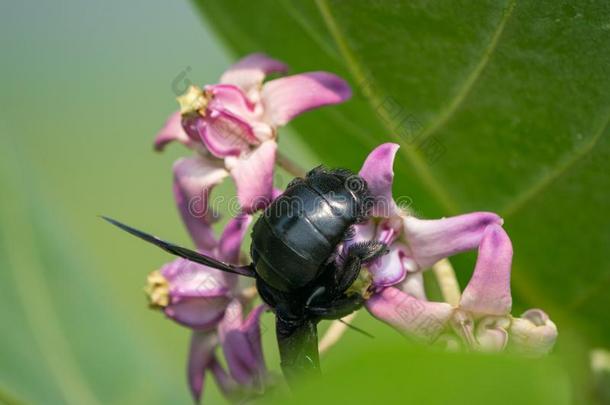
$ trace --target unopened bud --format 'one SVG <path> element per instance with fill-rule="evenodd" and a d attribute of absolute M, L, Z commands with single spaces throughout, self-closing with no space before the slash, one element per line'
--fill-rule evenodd
<path fill-rule="evenodd" d="M 552 348 L 556 340 L 558 333 L 556 325 L 550 319 L 546 313 L 539 309 L 531 309 L 522 314 L 521 318 L 514 318 L 510 330 L 510 345 L 511 349 L 517 352 L 530 355 L 543 355 L 549 352 Z"/>
<path fill-rule="evenodd" d="M 489 316 L 477 321 L 476 338 L 479 344 L 479 350 L 487 352 L 498 352 L 504 350 L 508 341 L 508 334 L 507 330 L 510 326 L 511 323 L 509 317 L 501 317 Z"/>

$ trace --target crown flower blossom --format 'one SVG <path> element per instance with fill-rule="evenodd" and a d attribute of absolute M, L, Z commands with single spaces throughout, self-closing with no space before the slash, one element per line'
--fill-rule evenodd
<path fill-rule="evenodd" d="M 547 353 L 552 347 L 557 336 L 557 329 L 546 313 L 538 309 L 526 311 L 521 318 L 514 318 L 510 315 L 512 304 L 510 288 L 510 274 L 513 254 L 511 241 L 502 227 L 503 220 L 492 212 L 478 212 L 434 220 L 418 219 L 399 207 L 392 197 L 393 161 L 399 146 L 390 142 L 379 146 L 369 154 L 359 174 L 366 180 L 373 199 L 372 218 L 363 224 L 357 225 L 355 235 L 346 245 L 364 240 L 377 239 L 389 245 L 389 253 L 367 266 L 372 280 L 369 289 L 373 291 L 365 306 L 371 314 L 409 336 L 421 341 L 442 343 L 451 348 L 465 347 L 483 351 L 500 351 L 509 347 L 516 352 L 534 355 Z M 441 260 L 458 253 L 478 248 L 478 257 L 474 272 L 457 305 L 428 301 L 424 288 L 422 272 Z"/>
<path fill-rule="evenodd" d="M 184 95 L 178 97 L 181 110 L 172 114 L 155 139 L 155 149 L 162 150 L 169 142 L 177 141 L 204 154 L 209 160 L 222 162 L 224 177 L 231 175 L 235 182 L 239 201 L 243 210 L 250 213 L 264 207 L 273 197 L 272 179 L 277 147 L 277 130 L 302 113 L 322 106 L 340 103 L 351 97 L 351 88 L 342 78 L 327 72 L 311 72 L 282 77 L 265 82 L 266 75 L 287 73 L 288 66 L 259 52 L 245 57 L 230 67 L 220 78 L 220 83 L 203 87 L 191 86 Z"/>
<path fill-rule="evenodd" d="M 243 313 L 243 303 L 237 298 L 230 301 L 222 319 L 214 330 L 195 330 L 192 335 L 187 371 L 188 380 L 192 395 L 196 403 L 201 400 L 206 371 L 210 371 L 223 395 L 231 401 L 237 402 L 258 396 L 264 392 L 269 379 L 262 351 L 260 317 L 267 309 L 266 305 L 259 305 L 251 311 L 244 320 Z M 215 350 L 220 345 L 228 366 L 229 373 L 226 372 L 215 354 Z"/>
<path fill-rule="evenodd" d="M 371 264 L 369 268 L 372 278 L 373 287 L 377 289 L 398 284 L 413 289 L 423 289 L 421 271 L 427 269 L 440 260 L 458 253 L 474 249 L 479 245 L 485 229 L 490 224 L 502 224 L 502 219 L 496 214 L 488 212 L 478 212 L 434 220 L 418 219 L 399 207 L 392 197 L 393 171 L 393 163 L 399 144 L 385 143 L 373 150 L 364 162 L 359 174 L 367 183 L 373 201 L 370 220 L 355 226 L 356 231 L 354 237 L 346 243 L 346 247 L 361 241 L 375 239 L 382 241 L 389 247 L 390 252 Z"/>
<path fill-rule="evenodd" d="M 437 342 L 451 348 L 467 347 L 472 350 L 497 352 L 509 348 L 513 351 L 531 355 L 539 355 L 547 353 L 552 347 L 557 337 L 557 329 L 546 313 L 538 309 L 529 310 L 520 318 L 514 318 L 510 315 L 512 304 L 510 285 L 510 276 L 513 252 L 511 241 L 502 227 L 493 223 L 485 229 L 478 251 L 478 257 L 472 277 L 462 294 L 458 306 L 454 307 L 448 303 L 430 302 L 423 298 L 416 297 L 396 287 L 388 287 L 372 297 L 367 303 L 368 310 L 376 317 L 409 336 L 429 343 Z"/>
<path fill-rule="evenodd" d="M 242 316 L 244 304 L 238 284 L 237 275 L 220 271 L 179 257 L 148 276 L 148 285 L 146 289 L 151 307 L 160 310 L 169 318 L 181 325 L 193 330 L 190 347 L 187 371 L 189 384 L 194 400 L 199 401 L 203 392 L 205 371 L 211 372 L 218 386 L 227 398 L 242 398 L 262 390 L 267 374 L 260 341 L 260 316 L 267 308 L 261 304 L 250 312 L 244 321 Z M 214 215 L 207 211 L 207 199 L 212 188 L 219 181 L 218 166 L 200 157 L 179 159 L 174 166 L 174 194 L 179 212 L 198 250 L 225 262 L 237 264 L 244 236 L 252 219 L 250 215 L 242 213 L 230 220 L 218 240 L 214 236 L 211 226 L 215 220 Z M 224 370 L 215 353 L 218 346 L 222 348 L 228 364 L 228 373 Z"/>

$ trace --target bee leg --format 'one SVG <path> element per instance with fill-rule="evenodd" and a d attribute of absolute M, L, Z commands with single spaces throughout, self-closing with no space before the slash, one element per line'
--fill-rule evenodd
<path fill-rule="evenodd" d="M 357 278 L 360 272 L 361 266 L 382 255 L 387 253 L 387 247 L 384 243 L 377 241 L 369 241 L 367 242 L 357 243 L 350 247 L 346 256 L 343 266 L 337 267 L 333 264 L 328 267 L 325 271 L 320 286 L 316 287 L 306 300 L 305 309 L 315 316 L 320 316 L 326 319 L 335 319 L 346 316 L 362 305 L 363 299 L 357 294 L 347 297 L 343 296 L 345 292 L 354 282 Z M 337 304 L 337 308 L 333 307 Z"/>
<path fill-rule="evenodd" d="M 364 302 L 364 298 L 359 295 L 353 295 L 344 297 L 333 300 L 324 305 L 307 307 L 306 310 L 308 314 L 323 319 L 339 319 L 348 315 L 361 307 Z"/>
<path fill-rule="evenodd" d="M 312 303 L 320 298 L 325 294 L 327 290 L 325 286 L 320 286 L 316 287 L 312 294 L 307 298 L 305 305 L 307 307 L 311 305 Z"/>
<path fill-rule="evenodd" d="M 335 272 L 335 290 L 337 294 L 342 294 L 351 286 L 358 276 L 360 272 L 361 266 L 389 252 L 386 244 L 375 240 L 355 244 L 350 247 L 347 254 L 342 268 Z"/>
<path fill-rule="evenodd" d="M 375 259 L 389 252 L 386 244 L 377 240 L 368 241 L 356 243 L 349 248 L 348 252 L 347 257 L 358 257 L 362 263 L 365 263 Z"/>

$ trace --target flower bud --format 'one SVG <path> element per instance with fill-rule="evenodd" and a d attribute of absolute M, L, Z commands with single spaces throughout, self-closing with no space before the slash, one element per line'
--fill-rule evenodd
<path fill-rule="evenodd" d="M 556 340 L 558 333 L 556 325 L 550 319 L 546 313 L 539 309 L 531 309 L 522 314 L 522 318 L 514 318 L 510 330 L 510 346 L 513 351 L 534 356 L 546 354 L 551 350 Z"/>
<path fill-rule="evenodd" d="M 509 317 L 502 317 L 488 316 L 479 320 L 477 324 L 476 337 L 481 351 L 490 352 L 500 352 L 506 347 L 508 340 L 508 334 L 507 330 L 510 326 L 511 323 Z"/>
<path fill-rule="evenodd" d="M 231 295 L 230 287 L 222 273 L 204 266 L 182 259 L 177 259 L 163 266 L 162 270 L 151 273 L 147 278 L 148 284 L 145 290 L 152 308 L 161 309 L 170 318 L 180 324 L 198 330 L 205 330 L 215 327 L 222 319 Z"/>

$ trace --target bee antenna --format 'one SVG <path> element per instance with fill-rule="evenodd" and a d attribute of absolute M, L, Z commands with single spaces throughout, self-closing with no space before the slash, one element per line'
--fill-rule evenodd
<path fill-rule="evenodd" d="M 227 272 L 249 277 L 255 277 L 255 273 L 251 266 L 235 266 L 218 260 L 172 243 L 160 239 L 152 235 L 129 226 L 118 221 L 102 215 L 101 218 L 123 230 L 137 237 L 155 245 L 160 248 L 170 253 L 196 263 L 208 266 L 221 271 Z"/>
<path fill-rule="evenodd" d="M 338 319 L 340 320 L 338 321 L 342 323 L 353 330 L 362 334 L 368 337 L 373 339 L 374 337 L 373 335 L 367 332 L 362 329 L 355 326 L 347 322 L 342 319 Z"/>

